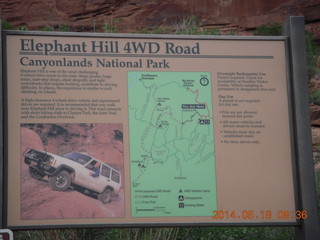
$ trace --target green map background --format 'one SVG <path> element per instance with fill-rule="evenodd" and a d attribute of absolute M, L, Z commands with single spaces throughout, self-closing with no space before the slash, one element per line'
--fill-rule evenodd
<path fill-rule="evenodd" d="M 210 73 L 206 72 L 128 72 L 128 91 L 130 154 L 132 214 L 135 217 L 162 216 L 212 216 L 212 211 L 217 208 L 215 159 L 214 154 L 214 139 L 211 79 Z M 205 109 L 182 109 L 182 104 L 205 104 Z M 199 82 L 203 78 L 209 79 L 208 85 L 204 86 Z M 199 119 L 210 120 L 210 124 L 199 124 Z"/>

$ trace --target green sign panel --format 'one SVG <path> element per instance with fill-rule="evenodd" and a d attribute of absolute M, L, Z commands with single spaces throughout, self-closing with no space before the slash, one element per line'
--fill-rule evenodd
<path fill-rule="evenodd" d="M 128 72 L 130 156 L 132 208 L 132 216 L 137 217 L 174 216 L 210 216 L 217 205 L 216 190 L 216 182 L 214 148 L 211 78 L 209 72 Z"/>

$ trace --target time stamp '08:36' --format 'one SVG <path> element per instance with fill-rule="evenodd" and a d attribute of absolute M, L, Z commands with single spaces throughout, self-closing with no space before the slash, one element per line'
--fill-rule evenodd
<path fill-rule="evenodd" d="M 284 210 L 280 210 L 276 212 L 272 212 L 271 210 L 256 211 L 252 210 L 245 210 L 239 211 L 231 210 L 233 211 L 225 210 L 216 210 L 211 212 L 213 213 L 212 219 L 217 220 L 225 220 L 230 219 L 237 220 L 235 219 L 248 220 L 257 219 L 264 220 L 268 220 L 273 218 L 275 213 L 276 214 L 276 218 L 283 220 L 292 219 L 297 219 L 295 220 L 303 219 L 307 219 L 308 216 L 307 211 L 299 211 L 301 210 L 294 211 Z"/>

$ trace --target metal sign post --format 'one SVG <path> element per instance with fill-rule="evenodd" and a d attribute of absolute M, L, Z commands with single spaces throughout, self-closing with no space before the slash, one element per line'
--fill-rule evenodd
<path fill-rule="evenodd" d="M 3 130 L 4 126 L 3 118 L 4 104 L 3 97 L 4 99 L 3 86 L 3 71 L 2 64 L 3 66 L 2 51 L 2 21 L 0 18 L 0 107 L 0 127 L 1 125 L 0 132 L 0 217 L 0 228 L 2 228 L 3 224 L 3 217 L 4 213 L 3 209 L 4 191 L 4 170 L 3 166 L 4 162 L 4 147 L 3 149 L 4 143 L 4 134 Z M 0 16 L 1 18 L 1 13 Z"/>
<path fill-rule="evenodd" d="M 290 17 L 284 27 L 284 35 L 289 36 L 289 46 L 291 54 L 291 66 L 292 76 L 294 113 L 295 119 L 295 133 L 297 161 L 298 181 L 300 208 L 308 212 L 308 216 L 305 220 L 301 221 L 301 226 L 296 227 L 296 232 L 298 239 L 317 239 L 320 237 L 319 222 L 317 211 L 316 191 L 314 169 L 312 151 L 312 145 L 310 125 L 309 97 L 308 96 L 308 81 L 306 61 L 305 29 L 304 26 L 304 17 Z"/>

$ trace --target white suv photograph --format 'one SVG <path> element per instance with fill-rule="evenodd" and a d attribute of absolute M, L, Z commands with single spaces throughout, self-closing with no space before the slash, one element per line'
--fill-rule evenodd
<path fill-rule="evenodd" d="M 85 192 L 95 195 L 103 203 L 110 203 L 113 197 L 117 197 L 119 193 L 121 185 L 121 173 L 107 164 L 83 153 L 73 152 L 60 156 L 47 152 L 34 149 L 28 149 L 25 154 L 24 162 L 29 165 L 29 170 L 30 176 L 37 179 L 41 179 L 47 176 L 49 184 L 53 190 L 60 191 L 65 191 L 75 186 L 84 189 Z"/>

